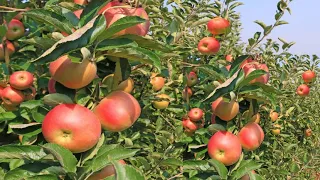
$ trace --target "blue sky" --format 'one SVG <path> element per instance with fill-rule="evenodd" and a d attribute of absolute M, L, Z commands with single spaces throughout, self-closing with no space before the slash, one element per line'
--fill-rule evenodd
<path fill-rule="evenodd" d="M 277 39 L 279 36 L 289 42 L 295 41 L 296 43 L 290 50 L 291 53 L 302 55 L 300 54 L 315 54 L 320 55 L 320 22 L 319 24 L 320 18 L 319 8 L 320 6 L 320 0 L 294 0 L 290 5 L 292 12 L 292 16 L 288 13 L 282 18 L 290 24 L 280 26 L 274 29 L 273 33 L 267 38 Z M 261 30 L 261 27 L 253 22 L 256 20 L 260 20 L 264 22 L 268 25 L 270 25 L 275 22 L 274 16 L 276 9 L 276 5 L 279 0 L 239 0 L 245 4 L 239 7 L 235 10 L 241 13 L 241 21 L 243 25 L 243 29 L 241 35 L 243 41 L 247 42 L 247 39 L 252 37 L 255 32 Z"/>

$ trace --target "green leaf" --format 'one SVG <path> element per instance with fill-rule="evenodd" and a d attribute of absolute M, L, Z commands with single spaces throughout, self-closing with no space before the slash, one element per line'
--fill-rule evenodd
<path fill-rule="evenodd" d="M 119 180 L 129 179 L 132 180 L 144 180 L 145 178 L 143 174 L 139 171 L 133 167 L 129 165 L 124 165 L 120 163 L 117 161 L 113 161 L 112 164 L 114 165 L 116 172 L 116 179 Z"/>
<path fill-rule="evenodd" d="M 42 146 L 46 152 L 47 152 L 51 154 L 57 159 L 67 172 L 70 172 L 75 173 L 77 168 L 76 167 L 77 163 L 77 159 L 76 158 L 72 153 L 72 152 L 59 145 L 50 143 L 48 143 Z"/>
<path fill-rule="evenodd" d="M 210 65 L 202 65 L 196 68 L 199 69 L 199 70 L 207 75 L 208 75 L 208 77 L 215 79 L 221 80 L 225 80 L 225 77 L 223 76 L 223 72 L 218 68 L 214 66 Z"/>
<path fill-rule="evenodd" d="M 0 39 L 1 39 L 6 35 L 7 29 L 5 26 L 6 25 L 0 25 Z"/>
<path fill-rule="evenodd" d="M 16 145 L 5 145 L 0 147 L 0 159 L 16 159 L 35 160 L 39 160 L 46 156 L 46 154 L 43 150 L 43 149 L 38 146 Z"/>
<path fill-rule="evenodd" d="M 161 163 L 161 165 L 168 166 L 182 166 L 183 164 L 184 163 L 180 160 L 175 158 L 170 158 L 163 160 Z"/>
<path fill-rule="evenodd" d="M 56 40 L 50 38 L 34 37 L 33 38 L 27 39 L 19 39 L 18 41 L 23 43 L 30 44 L 45 50 L 48 49 L 53 46 L 56 42 Z"/>
<path fill-rule="evenodd" d="M 26 101 L 20 104 L 20 108 L 34 109 L 38 107 L 43 105 L 43 102 L 40 100 L 28 100 L 30 101 Z"/>
<path fill-rule="evenodd" d="M 214 166 L 214 167 L 222 179 L 227 179 L 228 171 L 228 170 L 225 166 L 225 165 L 218 161 L 214 159 L 211 159 L 207 161 L 209 162 L 209 163 Z"/>
<path fill-rule="evenodd" d="M 68 96 L 63 94 L 55 93 L 53 94 L 49 94 L 43 97 L 44 104 L 51 106 L 55 106 L 61 104 L 66 104 L 71 103 L 69 104 L 73 103 L 73 100 Z"/>
<path fill-rule="evenodd" d="M 255 70 L 249 74 L 241 81 L 237 84 L 237 87 L 241 88 L 242 87 L 249 84 L 250 82 L 251 81 L 267 73 L 266 71 L 262 70 Z"/>
<path fill-rule="evenodd" d="M 238 169 L 232 173 L 231 179 L 233 180 L 237 180 L 239 179 L 246 174 L 253 170 L 259 169 L 262 165 L 263 164 L 260 164 L 252 160 L 245 160 L 243 161 L 242 161 Z"/>
<path fill-rule="evenodd" d="M 42 132 L 41 123 L 30 123 L 28 124 L 9 124 L 9 126 L 12 130 L 14 132 L 17 134 L 22 135 L 33 136 L 41 133 Z"/>
<path fill-rule="evenodd" d="M 234 75 L 239 69 L 240 65 L 247 59 L 248 59 L 249 56 L 247 55 L 242 55 L 244 56 L 240 56 L 234 60 L 234 61 L 231 65 L 230 71 L 229 74 L 230 77 Z"/>
<path fill-rule="evenodd" d="M 99 43 L 96 49 L 96 50 L 103 51 L 118 48 L 135 47 L 139 46 L 138 45 L 137 43 L 132 40 L 125 38 L 117 38 L 115 39 L 107 39 Z"/>
<path fill-rule="evenodd" d="M 255 22 L 254 20 L 255 23 L 259 25 L 264 29 L 268 26 L 267 25 L 261 21 L 256 20 Z"/>
<path fill-rule="evenodd" d="M 83 158 L 82 163 L 83 164 L 87 161 L 93 158 L 98 152 L 100 148 L 105 142 L 105 136 L 106 135 L 102 134 L 98 142 L 95 146 L 95 147 L 92 148 L 88 151 L 83 154 Z"/>
<path fill-rule="evenodd" d="M 281 21 L 279 21 L 274 25 L 277 26 L 286 24 L 290 24 L 288 22 L 280 20 Z"/>
<path fill-rule="evenodd" d="M 0 117 L 0 122 L 12 120 L 16 118 L 17 116 L 18 118 L 18 114 L 13 112 L 1 112 Z"/>
<path fill-rule="evenodd" d="M 185 160 L 183 163 L 183 169 L 186 170 L 202 170 L 204 171 L 209 169 L 210 167 L 210 166 L 207 161 L 203 160 Z"/>
<path fill-rule="evenodd" d="M 214 133 L 218 132 L 219 131 L 223 131 L 227 129 L 222 125 L 220 124 L 211 124 L 210 126 L 209 124 L 208 130 L 209 132 Z"/>

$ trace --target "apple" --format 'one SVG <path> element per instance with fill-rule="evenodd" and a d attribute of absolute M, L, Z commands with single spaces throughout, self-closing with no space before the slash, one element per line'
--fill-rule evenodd
<path fill-rule="evenodd" d="M 25 97 L 23 93 L 19 90 L 17 90 L 11 87 L 12 86 L 8 86 L 2 90 L 1 97 L 4 103 L 8 105 L 15 106 L 20 104 L 24 101 Z"/>
<path fill-rule="evenodd" d="M 244 149 L 248 151 L 252 151 L 256 149 L 260 146 L 264 139 L 264 133 L 262 129 L 257 123 L 253 122 L 246 124 L 240 131 L 238 135 L 239 140 L 243 148 Z"/>
<path fill-rule="evenodd" d="M 250 63 L 255 62 L 252 58 L 249 58 L 245 60 L 241 63 L 240 68 L 243 68 L 246 64 Z"/>
<path fill-rule="evenodd" d="M 129 78 L 121 82 L 116 89 L 116 90 L 120 90 L 124 91 L 128 93 L 131 93 L 134 87 L 134 83 L 133 79 L 129 77 Z"/>
<path fill-rule="evenodd" d="M 241 145 L 239 140 L 237 136 L 236 136 L 230 132 L 226 131 L 218 131 L 211 137 L 208 143 L 208 153 L 211 158 L 219 161 L 225 165 L 228 166 L 232 165 L 238 161 L 241 155 L 242 151 Z"/>
<path fill-rule="evenodd" d="M 231 62 L 233 61 L 233 59 L 232 55 L 228 54 L 230 55 L 226 55 L 225 59 L 226 57 L 226 61 Z"/>
<path fill-rule="evenodd" d="M 151 86 L 152 84 L 152 88 L 154 91 L 158 91 L 162 89 L 165 84 L 165 78 L 159 76 L 158 77 L 156 73 L 152 73 L 150 80 Z"/>
<path fill-rule="evenodd" d="M 127 129 L 132 126 L 139 117 L 141 113 L 141 108 L 138 101 L 130 94 L 126 92 L 122 91 L 113 91 L 103 99 L 100 102 L 94 109 L 93 111 L 100 121 L 103 129 L 113 132 L 119 132 Z"/>
<path fill-rule="evenodd" d="M 50 143 L 54 143 L 59 145 L 69 150 L 74 153 L 79 153 L 84 152 L 92 148 L 99 140 L 101 133 L 101 125 L 99 120 L 92 111 L 85 107 L 81 106 L 77 104 L 60 104 L 48 112 L 44 119 L 42 123 L 42 133 L 46 141 Z"/>
<path fill-rule="evenodd" d="M 212 19 L 211 19 L 207 24 L 208 31 L 214 35 L 217 35 L 226 33 L 227 30 L 230 26 L 230 22 L 228 20 L 221 17 L 216 17 Z"/>
<path fill-rule="evenodd" d="M 299 96 L 304 97 L 308 96 L 310 92 L 310 88 L 305 84 L 303 84 L 299 86 L 298 87 L 296 91 L 296 92 Z"/>
<path fill-rule="evenodd" d="M 251 117 L 250 122 L 254 122 L 258 124 L 259 124 L 260 120 L 261 117 L 259 113 L 255 114 L 255 115 Z"/>
<path fill-rule="evenodd" d="M 305 135 L 306 137 L 310 137 L 312 134 L 312 130 L 310 128 L 305 130 Z"/>
<path fill-rule="evenodd" d="M 191 133 L 189 132 L 194 132 L 199 128 L 197 124 L 194 122 L 189 119 L 191 118 L 184 118 L 182 122 L 182 126 L 184 127 L 185 131 Z"/>
<path fill-rule="evenodd" d="M 220 44 L 218 40 L 217 40 L 213 37 L 206 37 L 202 39 L 201 39 L 199 43 L 198 44 L 198 51 L 201 53 L 205 55 L 212 55 L 217 53 L 220 49 Z"/>
<path fill-rule="evenodd" d="M 27 71 L 17 71 L 10 75 L 9 82 L 10 86 L 18 90 L 24 90 L 30 88 L 32 85 L 34 80 L 33 80 L 34 78 L 33 74 Z"/>
<path fill-rule="evenodd" d="M 211 119 L 211 124 L 216 124 L 216 115 L 214 114 L 212 114 Z"/>
<path fill-rule="evenodd" d="M 154 100 L 152 103 L 154 108 L 159 109 L 164 109 L 168 107 L 170 102 L 170 96 L 169 96 L 165 94 L 159 94 L 155 96 L 158 98 L 169 99 L 167 100 Z"/>
<path fill-rule="evenodd" d="M 202 110 L 199 108 L 192 108 L 188 113 L 188 117 L 189 117 L 191 121 L 199 121 L 203 118 L 203 114 L 204 114 Z"/>
<path fill-rule="evenodd" d="M 273 127 L 274 128 L 270 131 L 275 135 L 279 135 L 281 131 L 281 125 L 277 124 L 274 124 Z"/>
<path fill-rule="evenodd" d="M 196 73 L 192 71 L 187 75 L 187 86 L 190 87 L 191 87 L 197 84 L 198 82 L 198 77 Z"/>
<path fill-rule="evenodd" d="M 126 34 L 133 34 L 141 36 L 145 36 L 148 33 L 150 25 L 150 21 L 147 13 L 142 7 L 134 8 L 124 2 L 117 1 L 114 1 L 110 2 L 97 13 L 101 15 L 104 11 L 104 15 L 107 23 L 107 28 L 108 28 L 114 23 L 118 20 L 124 17 L 129 16 L 138 16 L 146 20 L 144 23 L 141 23 L 123 30 L 115 34 L 117 35 L 114 36 L 118 36 Z M 122 8 L 124 7 L 118 8 L 110 8 L 116 6 L 126 6 L 129 8 Z"/>
<path fill-rule="evenodd" d="M 193 94 L 192 90 L 190 89 L 192 88 L 187 87 L 183 89 L 182 94 L 183 99 L 186 100 L 186 99 L 191 97 Z"/>
<path fill-rule="evenodd" d="M 9 40 L 15 40 L 23 36 L 24 36 L 25 31 L 24 26 L 22 22 L 16 19 L 13 19 L 8 23 L 7 28 L 6 38 Z"/>
<path fill-rule="evenodd" d="M 250 180 L 250 176 L 247 174 L 242 177 L 241 178 L 240 180 Z M 254 174 L 256 173 L 254 170 L 250 171 Z"/>
<path fill-rule="evenodd" d="M 96 76 L 97 71 L 97 67 L 96 64 L 89 59 L 85 59 L 80 63 L 76 63 L 72 62 L 68 55 L 65 55 L 60 57 L 56 60 L 50 63 L 49 68 L 50 73 L 53 79 L 60 83 L 64 86 L 71 89 L 79 89 L 84 87 L 91 83 Z"/>
<path fill-rule="evenodd" d="M 4 60 L 5 58 L 5 54 L 9 54 L 10 57 L 15 51 L 15 48 L 13 44 L 9 41 L 7 39 L 6 44 L 6 51 L 4 54 L 4 49 L 3 44 L 0 44 L 0 60 Z"/>
<path fill-rule="evenodd" d="M 309 70 L 305 71 L 302 75 L 302 77 L 305 83 L 309 83 L 313 81 L 316 77 L 316 76 L 315 72 L 311 71 L 312 70 Z"/>
<path fill-rule="evenodd" d="M 86 0 L 74 0 L 75 5 L 76 4 L 83 5 L 87 5 L 88 3 L 88 1 Z"/>
<path fill-rule="evenodd" d="M 113 165 L 109 165 L 105 167 L 101 170 L 97 172 L 96 172 L 90 176 L 87 180 L 100 180 L 104 179 L 109 176 L 115 175 L 116 173 L 116 171 Z M 125 161 L 123 160 L 119 160 L 119 164 L 120 162 L 121 164 L 126 165 Z"/>
<path fill-rule="evenodd" d="M 272 121 L 273 122 L 274 122 L 278 119 L 279 115 L 277 112 L 271 111 L 269 115 L 269 116 Z"/>
<path fill-rule="evenodd" d="M 253 61 L 253 62 L 245 64 L 243 67 L 243 68 L 245 75 L 246 76 L 247 76 L 251 73 L 256 70 L 263 70 L 267 72 L 266 74 L 262 75 L 261 76 L 256 78 L 249 82 L 252 83 L 259 82 L 263 84 L 266 84 L 268 82 L 270 74 L 269 75 L 269 70 L 266 64 L 261 64 L 255 61 Z"/>
<path fill-rule="evenodd" d="M 79 19 L 80 19 L 80 17 L 83 11 L 83 9 L 79 9 L 73 12 L 75 16 Z"/>
<path fill-rule="evenodd" d="M 55 86 L 56 82 L 53 78 L 50 78 L 48 82 L 48 90 L 49 94 L 57 93 L 56 92 Z"/>
<path fill-rule="evenodd" d="M 212 109 L 213 113 L 221 119 L 221 120 L 228 121 L 232 120 L 238 114 L 239 110 L 239 103 L 234 100 L 232 100 L 229 102 L 224 101 L 222 97 L 221 97 L 217 99 L 212 103 Z"/>

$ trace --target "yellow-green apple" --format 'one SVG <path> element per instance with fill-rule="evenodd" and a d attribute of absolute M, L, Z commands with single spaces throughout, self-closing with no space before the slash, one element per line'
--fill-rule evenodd
<path fill-rule="evenodd" d="M 272 129 L 271 130 L 274 135 L 279 135 L 281 131 L 281 125 L 277 124 L 274 124 Z"/>
<path fill-rule="evenodd" d="M 188 113 L 188 117 L 189 117 L 191 121 L 196 121 L 194 122 L 199 121 L 203 118 L 203 113 L 202 109 L 198 108 L 192 108 Z"/>
<path fill-rule="evenodd" d="M 296 92 L 299 96 L 304 97 L 309 95 L 310 89 L 306 84 L 303 84 L 299 86 L 298 87 L 296 91 Z"/>
<path fill-rule="evenodd" d="M 107 24 L 107 28 L 108 28 L 114 23 L 118 20 L 124 17 L 129 16 L 138 16 L 146 20 L 144 23 L 141 23 L 123 30 L 115 34 L 117 35 L 114 36 L 118 36 L 126 34 L 133 34 L 141 36 L 145 36 L 148 33 L 150 25 L 150 21 L 147 13 L 142 7 L 134 8 L 124 2 L 117 1 L 114 1 L 110 2 L 97 13 L 100 14 L 104 13 L 104 15 L 106 19 Z M 123 6 L 118 8 L 113 8 L 117 6 Z M 125 6 L 127 7 L 122 7 Z"/>
<path fill-rule="evenodd" d="M 152 73 L 150 78 L 150 82 L 152 86 L 152 88 L 154 91 L 158 91 L 162 89 L 165 84 L 165 78 L 159 76 L 158 77 L 156 73 Z"/>
<path fill-rule="evenodd" d="M 309 83 L 313 81 L 316 77 L 316 76 L 315 72 L 311 71 L 312 70 L 309 70 L 305 71 L 302 75 L 302 77 L 305 83 Z"/>
<path fill-rule="evenodd" d="M 99 140 L 101 133 L 101 126 L 100 122 L 93 112 L 88 109 L 87 108 L 77 104 L 60 104 L 48 112 L 44 119 L 42 123 L 42 133 L 45 139 L 50 143 L 54 143 L 59 145 L 69 150 L 74 153 L 79 153 L 84 152 L 92 148 Z"/>
<path fill-rule="evenodd" d="M 182 94 L 183 99 L 186 100 L 186 99 L 191 97 L 193 94 L 192 90 L 190 89 L 192 88 L 187 87 L 183 89 Z"/>
<path fill-rule="evenodd" d="M 122 91 L 113 91 L 108 95 L 95 107 L 93 111 L 100 121 L 102 125 L 103 129 L 113 132 L 119 132 L 127 129 L 132 126 L 139 117 L 141 113 L 141 108 L 137 100 L 130 94 L 126 92 Z"/>
<path fill-rule="evenodd" d="M 170 102 L 170 96 L 169 96 L 166 94 L 159 94 L 155 96 L 157 97 L 155 98 L 161 98 L 158 100 L 154 100 L 152 103 L 154 108 L 159 109 L 164 109 L 168 107 Z M 160 100 L 161 99 L 163 100 Z"/>
<path fill-rule="evenodd" d="M 216 115 L 214 114 L 212 114 L 211 119 L 211 124 L 216 124 L 216 120 L 214 119 L 216 119 Z"/>
<path fill-rule="evenodd" d="M 251 117 L 250 122 L 254 122 L 258 124 L 259 124 L 261 117 L 259 113 L 255 114 L 255 115 Z"/>
<path fill-rule="evenodd" d="M 12 86 L 8 86 L 2 90 L 1 97 L 4 103 L 8 105 L 13 105 L 13 106 L 21 104 L 24 100 L 25 98 L 24 94 L 19 90 L 17 90 L 11 87 Z"/>
<path fill-rule="evenodd" d="M 91 83 L 96 76 L 97 71 L 97 67 L 95 63 L 89 59 L 83 59 L 81 63 L 78 63 L 72 62 L 68 55 L 65 55 L 60 57 L 56 60 L 50 63 L 49 68 L 50 73 L 53 79 L 60 83 L 64 86 L 71 89 L 79 89 L 84 87 Z"/>
<path fill-rule="evenodd" d="M 202 39 L 201 39 L 198 44 L 198 51 L 203 54 L 208 55 L 212 55 L 217 53 L 220 49 L 220 44 L 218 40 L 213 37 L 206 37 Z"/>
<path fill-rule="evenodd" d="M 190 118 L 183 118 L 182 122 L 182 126 L 183 126 L 186 132 L 195 132 L 198 128 L 198 124 L 197 126 L 196 122 L 191 121 Z"/>
<path fill-rule="evenodd" d="M 264 139 L 264 133 L 262 129 L 257 123 L 253 122 L 246 124 L 240 131 L 238 135 L 239 140 L 244 150 L 252 151 L 256 149 L 260 146 Z"/>
<path fill-rule="evenodd" d="M 271 111 L 269 115 L 269 116 L 272 121 L 273 122 L 274 122 L 278 119 L 279 115 L 277 112 L 273 111 Z"/>
<path fill-rule="evenodd" d="M 268 82 L 270 74 L 269 76 L 269 70 L 266 64 L 261 64 L 257 62 L 252 62 L 250 63 L 249 63 L 243 66 L 243 71 L 244 69 L 245 76 L 247 76 L 251 73 L 256 70 L 263 70 L 267 72 L 267 73 L 250 81 L 250 83 L 260 82 L 261 83 L 266 84 Z"/>
<path fill-rule="evenodd" d="M 88 1 L 86 0 L 74 0 L 75 5 L 76 4 L 83 5 L 87 5 L 88 3 Z"/>
<path fill-rule="evenodd" d="M 187 86 L 190 87 L 191 87 L 197 84 L 198 82 L 198 77 L 196 73 L 192 71 L 187 75 Z"/>
<path fill-rule="evenodd" d="M 32 85 L 34 80 L 32 79 L 34 78 L 33 74 L 27 71 L 17 71 L 10 75 L 9 82 L 10 86 L 14 88 L 15 89 L 20 90 L 24 90 L 30 88 Z"/>
<path fill-rule="evenodd" d="M 6 38 L 9 40 L 15 40 L 23 36 L 24 36 L 25 31 L 24 26 L 22 22 L 16 19 L 12 19 L 7 25 L 7 29 Z"/>
<path fill-rule="evenodd" d="M 48 90 L 49 94 L 56 93 L 56 91 L 55 87 L 56 81 L 52 78 L 50 78 L 48 82 Z"/>
<path fill-rule="evenodd" d="M 221 17 L 216 17 L 212 19 L 207 23 L 207 25 L 208 31 L 214 35 L 224 34 L 230 26 L 230 22 L 228 20 Z"/>
<path fill-rule="evenodd" d="M 113 165 L 109 165 L 105 167 L 101 170 L 97 172 L 96 172 L 90 176 L 87 180 L 100 180 L 105 179 L 105 178 L 116 174 L 116 171 Z M 119 164 L 120 162 L 123 166 L 124 165 L 126 164 L 124 160 L 119 160 Z"/>
<path fill-rule="evenodd" d="M 238 161 L 241 155 L 242 151 L 241 145 L 239 140 L 238 137 L 230 132 L 226 131 L 218 131 L 211 137 L 208 143 L 208 153 L 211 158 L 219 161 L 225 165 L 228 166 L 232 165 Z"/>
<path fill-rule="evenodd" d="M 9 54 L 10 57 L 15 51 L 15 48 L 13 44 L 9 41 L 7 39 L 6 43 L 6 47 L 5 50 L 6 50 L 4 54 L 4 49 L 3 44 L 0 44 L 0 60 L 4 60 L 5 58 L 5 54 Z"/>
<path fill-rule="evenodd" d="M 306 137 L 310 137 L 312 134 L 312 130 L 309 128 L 305 130 L 305 135 Z"/>
<path fill-rule="evenodd" d="M 240 180 L 250 180 L 250 176 L 247 174 L 242 177 L 241 178 Z M 254 170 L 250 171 L 254 174 L 255 174 L 255 171 Z"/>
<path fill-rule="evenodd" d="M 213 113 L 221 119 L 221 120 L 228 121 L 232 120 L 238 113 L 239 111 L 239 103 L 234 100 L 229 101 L 231 102 L 227 102 L 221 97 L 217 99 L 212 103 L 212 109 Z"/>
<path fill-rule="evenodd" d="M 73 12 L 75 16 L 79 19 L 80 19 L 80 17 L 83 11 L 83 9 L 78 9 L 80 10 L 77 10 Z"/>
<path fill-rule="evenodd" d="M 128 93 L 131 93 L 134 87 L 134 83 L 133 79 L 129 77 L 129 78 L 121 82 L 116 89 L 116 90 L 120 90 L 124 91 Z"/>

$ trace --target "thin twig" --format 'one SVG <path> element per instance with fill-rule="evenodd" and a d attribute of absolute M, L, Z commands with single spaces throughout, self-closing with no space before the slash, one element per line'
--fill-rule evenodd
<path fill-rule="evenodd" d="M 4 6 L 0 6 L 0 9 L 13 10 L 11 11 L 18 12 L 25 12 L 29 10 L 25 9 L 21 9 L 9 7 Z"/>

